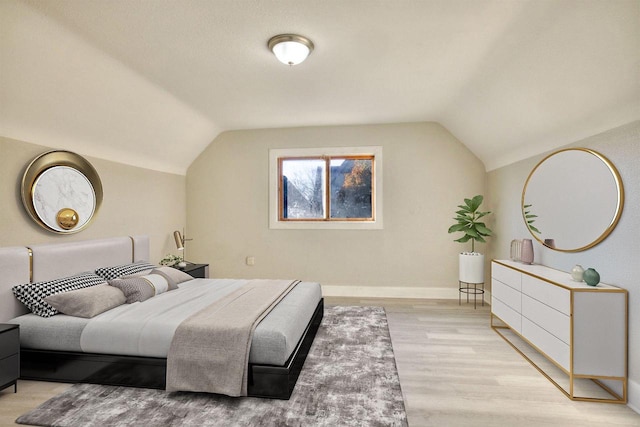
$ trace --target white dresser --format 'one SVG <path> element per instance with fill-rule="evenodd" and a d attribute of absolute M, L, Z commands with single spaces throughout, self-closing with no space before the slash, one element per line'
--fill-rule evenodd
<path fill-rule="evenodd" d="M 492 302 L 491 325 L 495 330 L 572 400 L 584 400 L 621 403 L 627 403 L 627 341 L 628 333 L 627 290 L 600 283 L 595 288 L 583 282 L 572 281 L 569 273 L 538 265 L 527 265 L 512 261 L 494 260 L 492 264 Z M 545 357 L 568 376 L 568 387 L 563 387 L 529 357 L 503 331 L 507 327 L 540 354 Z M 594 380 L 610 397 L 590 397 L 577 394 L 574 385 L 578 379 Z"/>

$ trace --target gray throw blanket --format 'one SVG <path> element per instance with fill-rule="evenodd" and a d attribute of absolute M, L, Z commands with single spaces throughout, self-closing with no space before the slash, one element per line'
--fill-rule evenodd
<path fill-rule="evenodd" d="M 255 327 L 271 310 L 299 281 L 281 280 L 252 280 L 242 287 L 183 321 L 176 330 L 168 353 L 166 387 L 167 391 L 188 391 L 218 393 L 233 396 L 247 396 L 248 361 L 251 341 Z"/>

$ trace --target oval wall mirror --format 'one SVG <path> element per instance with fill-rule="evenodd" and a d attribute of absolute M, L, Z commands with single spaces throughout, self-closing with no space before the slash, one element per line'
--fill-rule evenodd
<path fill-rule="evenodd" d="M 67 151 L 51 151 L 36 157 L 28 166 L 23 177 L 21 193 L 23 203 L 28 213 L 36 223 L 49 231 L 68 234 L 80 231 L 88 225 L 97 212 L 101 204 L 103 195 L 101 182 L 95 169 L 86 159 L 74 153 Z"/>
<path fill-rule="evenodd" d="M 622 181 L 618 172 L 612 163 L 602 155 L 592 150 L 583 148 L 570 148 L 555 152 L 543 159 L 531 172 L 525 184 L 522 195 L 522 214 L 528 229 L 534 238 L 544 245 L 554 250 L 566 252 L 578 252 L 595 246 L 607 237 L 616 226 L 622 212 L 624 201 L 624 193 Z"/>

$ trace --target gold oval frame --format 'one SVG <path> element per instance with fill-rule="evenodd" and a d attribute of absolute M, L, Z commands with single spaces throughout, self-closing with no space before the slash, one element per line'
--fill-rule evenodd
<path fill-rule="evenodd" d="M 552 153 L 544 157 L 532 170 L 528 176 L 523 188 L 521 198 L 521 213 L 527 229 L 532 236 L 536 240 L 544 246 L 555 251 L 570 253 L 583 251 L 592 248 L 607 238 L 617 225 L 621 216 L 624 204 L 624 186 L 620 175 L 618 171 L 611 161 L 599 152 L 586 148 L 579 148 L 573 147 L 559 150 Z M 526 190 L 530 180 L 538 168 L 548 159 L 556 155 L 568 151 L 578 151 L 587 153 L 593 155 L 605 164 L 611 173 L 615 182 L 618 194 L 615 214 L 609 224 L 599 237 L 590 243 L 579 248 L 565 249 L 561 249 L 549 246 L 534 233 L 527 224 L 524 207 Z"/>
<path fill-rule="evenodd" d="M 27 167 L 23 176 L 21 184 L 21 196 L 24 207 L 32 219 L 40 226 L 48 231 L 60 234 L 71 234 L 79 232 L 89 225 L 95 217 L 98 212 L 102 202 L 103 196 L 103 190 L 100 178 L 96 170 L 88 161 L 78 154 L 69 151 L 59 150 L 53 150 L 42 154 L 36 157 Z M 47 225 L 37 213 L 33 204 L 33 197 L 34 186 L 37 180 L 43 172 L 57 166 L 65 166 L 74 169 L 86 177 L 92 187 L 95 194 L 95 206 L 92 216 L 80 227 L 63 231 L 54 229 Z"/>

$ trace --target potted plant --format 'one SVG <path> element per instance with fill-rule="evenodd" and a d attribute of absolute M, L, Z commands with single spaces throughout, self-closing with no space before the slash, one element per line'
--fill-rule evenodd
<path fill-rule="evenodd" d="M 466 283 L 484 283 L 484 255 L 479 253 L 475 252 L 475 242 L 486 242 L 485 237 L 491 236 L 492 232 L 481 219 L 492 212 L 482 212 L 478 210 L 483 201 L 483 195 L 477 195 L 470 199 L 464 199 L 464 205 L 458 205 L 459 210 L 456 211 L 455 224 L 448 229 L 448 233 L 463 232 L 463 236 L 454 241 L 464 243 L 471 241 L 471 252 L 464 252 L 459 255 L 459 281 Z"/>
<path fill-rule="evenodd" d="M 159 264 L 165 266 L 176 266 L 181 262 L 184 260 L 180 257 L 172 254 L 168 254 L 161 260 L 160 260 Z"/>

